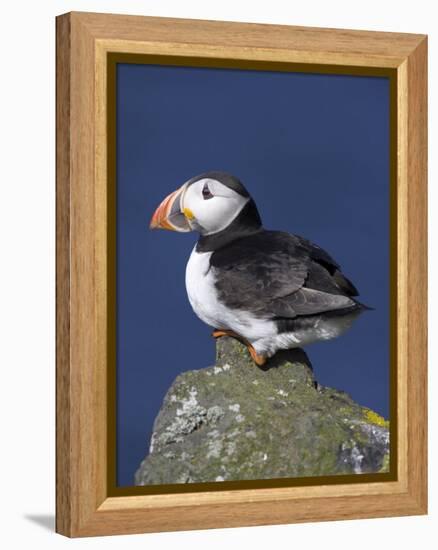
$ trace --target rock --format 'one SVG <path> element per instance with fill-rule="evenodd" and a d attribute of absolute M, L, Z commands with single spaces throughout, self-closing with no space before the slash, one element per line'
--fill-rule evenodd
<path fill-rule="evenodd" d="M 315 476 L 387 471 L 389 463 L 389 423 L 376 413 L 357 404 L 344 392 L 319 386 L 315 380 L 306 354 L 300 349 L 280 352 L 269 361 L 265 369 L 258 368 L 250 358 L 245 346 L 228 336 L 217 340 L 217 358 L 215 366 L 185 372 L 177 377 L 167 393 L 154 425 L 149 452 L 135 474 L 135 485 L 162 484 Z"/>

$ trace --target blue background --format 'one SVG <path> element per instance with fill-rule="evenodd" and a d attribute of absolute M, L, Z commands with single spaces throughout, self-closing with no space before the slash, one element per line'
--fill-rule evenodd
<path fill-rule="evenodd" d="M 161 200 L 191 177 L 207 170 L 225 170 L 241 178 L 256 201 L 265 227 L 298 233 L 325 248 L 339 263 L 360 291 L 360 300 L 376 309 L 363 314 L 348 333 L 335 340 L 306 347 L 319 383 L 347 391 L 357 401 L 388 417 L 389 391 L 389 82 L 386 78 L 119 64 L 117 71 L 117 483 L 121 486 L 133 485 L 133 475 L 147 452 L 153 423 L 167 389 L 180 372 L 213 364 L 215 348 L 210 328 L 197 319 L 188 302 L 184 284 L 185 266 L 198 235 L 148 230 L 150 217 Z"/>

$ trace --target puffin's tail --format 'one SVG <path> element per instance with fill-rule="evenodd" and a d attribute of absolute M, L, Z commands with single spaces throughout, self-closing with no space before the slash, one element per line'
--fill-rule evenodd
<path fill-rule="evenodd" d="M 355 299 L 354 300 L 355 304 L 357 304 L 362 310 L 367 311 L 365 310 L 374 311 L 375 309 L 375 308 L 364 304 Z"/>

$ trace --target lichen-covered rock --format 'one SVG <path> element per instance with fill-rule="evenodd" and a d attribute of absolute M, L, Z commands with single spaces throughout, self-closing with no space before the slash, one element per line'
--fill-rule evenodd
<path fill-rule="evenodd" d="M 160 411 L 155 421 L 149 451 L 135 475 L 135 485 L 161 484 L 296 477 L 377 472 L 387 471 L 389 462 L 389 424 L 376 413 L 357 404 L 344 392 L 319 386 L 314 379 L 309 361 L 302 350 L 293 350 L 279 353 L 268 362 L 266 369 L 258 368 L 251 360 L 245 347 L 233 338 L 223 337 L 217 341 L 217 360 L 215 366 L 186 372 L 178 376 L 167 393 Z"/>

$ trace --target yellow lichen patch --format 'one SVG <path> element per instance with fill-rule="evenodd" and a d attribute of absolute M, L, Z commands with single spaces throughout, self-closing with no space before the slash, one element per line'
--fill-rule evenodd
<path fill-rule="evenodd" d="M 385 428 L 389 428 L 389 421 L 384 419 L 384 418 L 374 411 L 370 409 L 364 408 L 363 413 L 366 420 L 371 423 Z"/>

